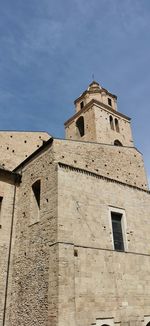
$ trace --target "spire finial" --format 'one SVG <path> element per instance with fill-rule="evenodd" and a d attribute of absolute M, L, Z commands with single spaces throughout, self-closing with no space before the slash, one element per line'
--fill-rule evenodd
<path fill-rule="evenodd" d="M 94 81 L 94 77 L 95 79 L 94 73 L 92 73 L 92 81 Z"/>

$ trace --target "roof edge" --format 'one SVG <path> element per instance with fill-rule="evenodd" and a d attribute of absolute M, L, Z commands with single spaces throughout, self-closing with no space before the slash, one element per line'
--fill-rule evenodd
<path fill-rule="evenodd" d="M 40 147 L 29 156 L 23 161 L 14 169 L 13 168 L 13 172 L 16 173 L 17 169 L 18 171 L 19 169 L 24 167 L 25 164 L 26 166 L 26 162 L 27 163 L 44 149 L 49 145 L 52 143 L 54 138 L 52 136 L 51 138 L 44 142 L 42 146 Z"/>

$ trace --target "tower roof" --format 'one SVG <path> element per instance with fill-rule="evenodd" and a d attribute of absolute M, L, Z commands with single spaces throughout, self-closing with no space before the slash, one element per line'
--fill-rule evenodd
<path fill-rule="evenodd" d="M 90 83 L 87 89 L 87 90 L 84 91 L 74 102 L 74 104 L 80 100 L 87 94 L 90 93 L 100 93 L 105 92 L 106 94 L 111 96 L 115 98 L 116 100 L 117 98 L 117 96 L 111 93 L 106 89 L 101 86 L 98 82 L 94 80 L 94 81 L 91 82 L 93 83 Z"/>

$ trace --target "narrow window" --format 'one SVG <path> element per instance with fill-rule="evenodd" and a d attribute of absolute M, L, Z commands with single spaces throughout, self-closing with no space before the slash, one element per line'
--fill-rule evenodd
<path fill-rule="evenodd" d="M 114 129 L 113 117 L 111 116 L 109 116 L 110 126 L 113 131 Z"/>
<path fill-rule="evenodd" d="M 112 102 L 110 98 L 108 98 L 108 105 L 111 106 L 112 106 Z"/>
<path fill-rule="evenodd" d="M 80 108 L 82 109 L 84 106 L 84 102 L 82 100 L 80 103 Z"/>
<path fill-rule="evenodd" d="M 82 115 L 81 118 L 80 116 L 76 122 L 76 126 L 80 137 L 84 136 L 85 132 L 84 131 L 84 119 Z"/>
<path fill-rule="evenodd" d="M 115 212 L 111 212 L 111 216 L 112 226 L 113 235 L 114 249 L 117 251 L 124 251 L 123 232 L 122 234 L 122 214 Z"/>
<path fill-rule="evenodd" d="M 118 119 L 115 118 L 115 128 L 118 133 L 119 131 L 119 124 Z"/>
<path fill-rule="evenodd" d="M 123 146 L 121 142 L 120 141 L 116 139 L 114 142 L 114 145 L 117 146 Z"/>
<path fill-rule="evenodd" d="M 40 198 L 41 186 L 41 182 L 42 181 L 38 180 L 32 185 L 32 190 L 31 207 L 31 224 L 32 224 L 38 221 L 39 220 L 40 206 Z"/>

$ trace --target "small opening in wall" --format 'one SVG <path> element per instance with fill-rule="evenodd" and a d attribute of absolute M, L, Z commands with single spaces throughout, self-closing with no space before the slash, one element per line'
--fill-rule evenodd
<path fill-rule="evenodd" d="M 78 250 L 76 249 L 74 249 L 74 256 L 77 257 L 78 257 Z"/>
<path fill-rule="evenodd" d="M 114 145 L 117 146 L 123 146 L 121 142 L 120 141 L 116 139 L 114 142 Z"/>
<path fill-rule="evenodd" d="M 108 99 L 108 105 L 111 106 L 112 106 L 112 101 L 109 97 Z"/>
<path fill-rule="evenodd" d="M 84 106 L 84 102 L 82 100 L 80 103 L 80 108 L 82 109 Z"/>

